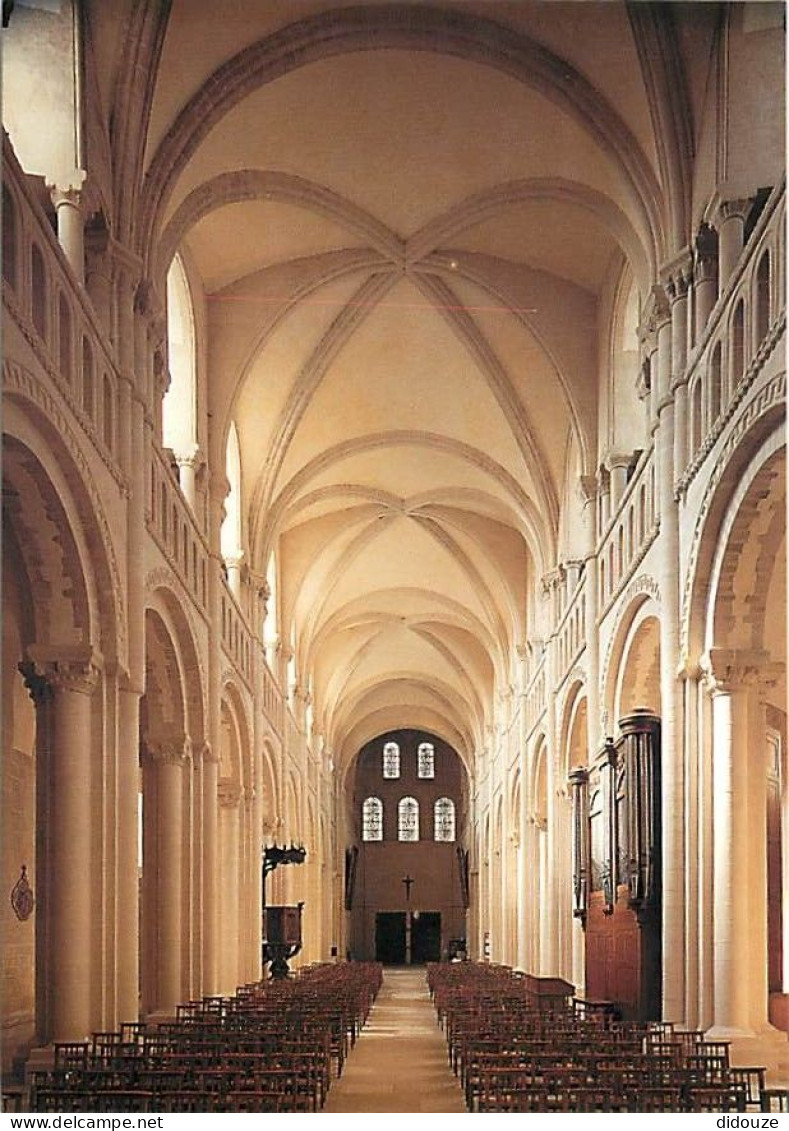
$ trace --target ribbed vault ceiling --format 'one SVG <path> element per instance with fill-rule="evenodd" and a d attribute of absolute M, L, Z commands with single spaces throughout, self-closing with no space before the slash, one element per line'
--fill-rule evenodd
<path fill-rule="evenodd" d="M 518 650 L 528 643 L 534 582 L 556 562 L 560 505 L 571 478 L 593 469 L 596 453 L 599 298 L 629 260 L 635 278 L 647 285 L 661 234 L 653 229 L 660 180 L 648 100 L 626 7 L 612 2 L 579 25 L 585 4 L 339 5 L 302 1 L 173 0 L 156 83 L 146 152 L 151 238 L 162 271 L 177 248 L 205 292 L 213 458 L 220 466 L 230 420 L 239 430 L 249 564 L 262 575 L 271 552 L 278 556 L 281 632 L 295 643 L 300 679 L 311 677 L 316 727 L 342 762 L 381 729 L 421 725 L 448 738 L 468 760 L 484 747 L 495 698 L 514 679 Z"/>

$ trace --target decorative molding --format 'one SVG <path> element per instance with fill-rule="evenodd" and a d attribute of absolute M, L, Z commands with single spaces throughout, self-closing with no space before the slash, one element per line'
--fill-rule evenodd
<path fill-rule="evenodd" d="M 209 714 L 207 682 L 203 662 L 193 619 L 188 606 L 179 596 L 179 591 L 192 599 L 188 589 L 174 571 L 168 567 L 155 567 L 146 574 L 144 585 L 146 595 L 151 596 L 158 590 L 164 589 L 172 593 L 184 617 L 191 639 L 191 646 L 195 656 L 198 670 L 201 705 L 204 726 L 208 725 Z M 207 623 L 207 619 L 201 609 L 197 606 Z"/>
<path fill-rule="evenodd" d="M 141 740 L 141 749 L 144 755 L 154 766 L 169 765 L 182 767 L 192 762 L 192 744 L 188 735 L 180 735 L 169 738 L 158 739 L 147 736 Z"/>
<path fill-rule="evenodd" d="M 691 483 L 734 416 L 739 406 L 745 398 L 774 349 L 785 329 L 786 315 L 784 310 L 775 321 L 737 386 L 726 408 L 707 434 L 698 452 L 674 487 L 674 497 L 679 502 L 686 495 Z M 777 377 L 772 379 L 757 396 L 756 400 L 764 396 L 767 390 L 773 390 L 773 402 L 785 396 L 785 371 Z M 742 432 L 751 421 L 738 422 L 719 456 L 736 445 Z M 783 387 L 776 396 L 773 389 L 776 381 L 784 381 Z M 685 380 L 690 381 L 692 376 L 688 375 Z"/>
<path fill-rule="evenodd" d="M 629 580 L 644 559 L 647 553 L 657 538 L 660 530 L 659 518 L 653 528 L 645 537 L 642 543 L 616 587 L 608 599 L 603 605 L 597 617 L 598 626 L 602 625 L 613 607 L 618 603 Z"/>
<path fill-rule="evenodd" d="M 3 362 L 3 384 L 6 394 L 10 392 L 18 394 L 32 403 L 44 414 L 63 442 L 79 474 L 80 486 L 88 496 L 91 507 L 90 518 L 97 524 L 109 574 L 115 613 L 114 623 L 117 639 L 116 649 L 118 654 L 125 656 L 127 649 L 127 629 L 124 590 L 115 552 L 113 537 L 104 510 L 103 504 L 87 460 L 80 444 L 63 412 L 31 371 L 19 362 L 6 358 Z M 128 493 L 124 486 L 121 493 L 126 498 Z M 79 512 L 79 502 L 75 495 L 75 499 Z"/>
<path fill-rule="evenodd" d="M 717 489 L 729 465 L 733 452 L 738 449 L 746 431 L 770 412 L 775 406 L 785 403 L 786 393 L 786 375 L 785 370 L 772 379 L 746 403 L 732 424 L 730 432 L 720 450 L 711 472 L 699 508 L 693 532 L 683 590 L 680 620 L 680 656 L 687 656 L 689 651 L 692 596 L 697 571 L 698 559 L 710 509 Z M 727 424 L 732 418 L 732 414 L 727 414 Z M 737 405 L 743 400 L 739 397 Z"/>
<path fill-rule="evenodd" d="M 3 303 L 14 319 L 22 335 L 33 351 L 39 363 L 66 405 L 70 414 L 88 439 L 96 453 L 116 483 L 122 495 L 127 498 L 129 494 L 128 480 L 101 440 L 92 419 L 75 402 L 72 389 L 62 378 L 50 358 L 48 349 L 22 307 L 13 289 L 3 283 Z M 61 410 L 43 388 L 40 382 L 31 374 L 38 397 L 31 393 L 27 383 L 13 386 L 24 392 L 42 408 L 48 403 L 52 407 L 47 413 L 55 422 L 55 417 L 65 421 Z M 9 384 L 5 366 L 20 366 L 26 373 L 30 372 L 20 362 L 4 359 L 3 385 Z M 116 383 L 120 381 L 114 362 L 110 362 L 111 367 Z"/>
<path fill-rule="evenodd" d="M 601 711 L 602 733 L 605 735 L 608 721 L 608 712 L 604 705 L 606 689 L 608 685 L 610 664 L 614 648 L 618 640 L 623 621 L 636 597 L 643 595 L 652 598 L 656 603 L 661 604 L 660 588 L 657 581 L 650 574 L 641 574 L 632 581 L 620 598 L 619 606 L 607 645 L 603 662 L 600 668 L 600 684 L 602 705 Z"/>

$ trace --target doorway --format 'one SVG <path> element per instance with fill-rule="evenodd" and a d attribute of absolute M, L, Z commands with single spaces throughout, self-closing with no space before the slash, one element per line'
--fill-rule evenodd
<path fill-rule="evenodd" d="M 404 965 L 406 961 L 406 912 L 377 912 L 376 917 L 376 961 L 390 965 Z"/>
<path fill-rule="evenodd" d="M 421 964 L 440 961 L 441 955 L 441 912 L 418 911 L 413 913 L 411 927 L 411 964 Z"/>

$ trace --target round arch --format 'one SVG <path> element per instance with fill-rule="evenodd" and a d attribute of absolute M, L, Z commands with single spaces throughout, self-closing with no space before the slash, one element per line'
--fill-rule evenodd
<path fill-rule="evenodd" d="M 172 663 L 177 670 L 180 690 L 183 697 L 185 733 L 189 735 L 193 744 L 201 745 L 207 738 L 205 719 L 205 681 L 197 643 L 183 607 L 177 595 L 168 585 L 159 584 L 146 597 L 146 625 L 150 614 L 154 614 L 164 627 L 172 645 Z"/>
<path fill-rule="evenodd" d="M 614 718 L 618 719 L 640 708 L 646 708 L 658 716 L 661 712 L 660 665 L 660 618 L 654 609 L 650 609 L 647 602 L 642 602 L 632 620 L 623 644 L 622 658 L 617 676 L 614 703 Z"/>

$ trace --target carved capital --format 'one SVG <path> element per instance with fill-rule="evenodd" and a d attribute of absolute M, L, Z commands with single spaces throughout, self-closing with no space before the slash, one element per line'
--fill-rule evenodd
<path fill-rule="evenodd" d="M 729 694 L 755 687 L 774 674 L 767 652 L 755 650 L 712 648 L 701 657 L 700 666 L 704 683 L 710 694 Z"/>
<path fill-rule="evenodd" d="M 81 204 L 82 192 L 87 175 L 85 170 L 75 169 L 59 183 L 47 183 L 47 188 L 56 210 L 63 205 L 70 206 L 79 209 Z"/>
<path fill-rule="evenodd" d="M 200 749 L 199 756 L 204 765 L 207 763 L 218 765 L 220 761 L 220 758 L 217 752 L 215 752 L 210 743 L 206 741 L 202 745 Z"/>
<path fill-rule="evenodd" d="M 718 206 L 718 216 L 721 223 L 734 218 L 744 221 L 749 213 L 753 203 L 753 198 L 747 197 L 742 197 L 721 201 Z"/>
<path fill-rule="evenodd" d="M 197 471 L 205 462 L 203 454 L 199 448 L 195 444 L 190 451 L 173 451 L 173 456 L 178 466 L 191 468 Z"/>
<path fill-rule="evenodd" d="M 676 257 L 664 265 L 660 273 L 661 279 L 669 302 L 672 306 L 678 301 L 686 296 L 693 276 L 693 263 L 690 248 L 685 247 Z"/>
<path fill-rule="evenodd" d="M 623 453 L 611 452 L 606 457 L 605 462 L 610 472 L 617 468 L 623 468 L 626 470 L 630 465 L 633 459 L 633 453 Z"/>
<path fill-rule="evenodd" d="M 661 326 L 670 321 L 670 309 L 669 298 L 665 289 L 662 285 L 656 284 L 652 286 L 651 295 L 651 302 L 650 321 L 652 326 L 655 331 L 659 330 Z"/>
<path fill-rule="evenodd" d="M 717 269 L 718 257 L 718 239 L 717 232 L 709 224 L 701 223 L 694 245 L 694 278 L 697 283 L 714 279 Z"/>
<path fill-rule="evenodd" d="M 40 674 L 32 661 L 23 661 L 18 664 L 18 669 L 22 676 L 27 690 L 33 702 L 37 707 L 43 705 L 52 698 L 53 688 L 44 675 Z"/>
<path fill-rule="evenodd" d="M 35 702 L 36 695 L 41 693 L 41 688 L 37 681 L 42 680 L 48 684 L 51 692 L 66 691 L 91 695 L 99 682 L 100 658 L 88 647 L 80 646 L 59 650 L 53 655 L 43 648 L 34 646 L 29 649 L 30 660 L 19 666 Z"/>
<path fill-rule="evenodd" d="M 562 574 L 560 568 L 556 568 L 543 575 L 540 582 L 542 594 L 545 596 L 549 595 L 560 583 L 562 579 Z"/>
<path fill-rule="evenodd" d="M 578 489 L 581 499 L 585 504 L 594 502 L 597 496 L 598 490 L 598 485 L 596 476 L 590 475 L 583 475 L 578 477 Z"/>
<path fill-rule="evenodd" d="M 189 736 L 179 736 L 175 735 L 169 738 L 157 738 L 145 737 L 142 741 L 142 753 L 144 758 L 156 766 L 167 765 L 173 765 L 181 767 L 191 761 L 192 747 Z"/>

